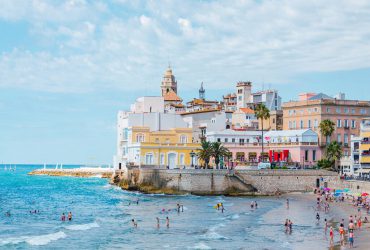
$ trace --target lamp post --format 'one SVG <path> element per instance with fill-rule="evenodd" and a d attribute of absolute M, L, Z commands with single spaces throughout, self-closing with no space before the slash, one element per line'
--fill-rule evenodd
<path fill-rule="evenodd" d="M 191 166 L 193 169 L 194 165 L 194 160 L 195 152 L 193 150 L 190 152 L 191 160 Z"/>

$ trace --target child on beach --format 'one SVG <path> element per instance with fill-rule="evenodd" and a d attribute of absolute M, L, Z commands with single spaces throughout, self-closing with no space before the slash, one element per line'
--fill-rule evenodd
<path fill-rule="evenodd" d="M 354 242 L 354 235 L 353 231 L 351 232 L 349 232 L 349 239 L 348 237 L 349 243 L 349 247 L 352 248 L 353 248 Z"/>
<path fill-rule="evenodd" d="M 329 232 L 330 236 L 330 245 L 331 247 L 334 243 L 334 235 L 333 228 L 331 225 L 330 230 L 330 234 Z"/>
<path fill-rule="evenodd" d="M 343 247 L 344 244 L 344 233 L 345 235 L 344 225 L 345 224 L 341 223 L 339 229 L 340 238 L 340 242 Z"/>

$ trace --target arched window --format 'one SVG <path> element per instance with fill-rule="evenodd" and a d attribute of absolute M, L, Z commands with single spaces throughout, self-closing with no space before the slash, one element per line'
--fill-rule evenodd
<path fill-rule="evenodd" d="M 180 138 L 180 143 L 187 143 L 187 136 L 185 135 L 181 135 Z"/>
<path fill-rule="evenodd" d="M 226 125 L 226 129 L 230 129 L 230 125 Z"/>

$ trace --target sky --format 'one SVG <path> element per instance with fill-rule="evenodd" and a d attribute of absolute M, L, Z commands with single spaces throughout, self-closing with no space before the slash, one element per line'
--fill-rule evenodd
<path fill-rule="evenodd" d="M 139 96 L 160 94 L 160 84 L 164 72 L 170 63 L 178 83 L 178 94 L 186 101 L 197 96 L 200 83 L 204 82 L 207 99 L 221 99 L 222 95 L 233 92 L 237 81 L 252 81 L 254 92 L 269 87 L 278 90 L 284 101 L 295 100 L 300 92 L 323 92 L 331 96 L 343 91 L 349 99 L 370 100 L 370 1 L 362 0 L 292 1 L 254 0 L 226 1 L 160 1 L 115 0 L 105 1 L 71 0 L 67 1 L 15 0 L 0 0 L 0 163 L 73 163 L 90 164 L 111 163 L 116 149 L 116 115 L 118 110 L 127 110 L 132 102 Z"/>

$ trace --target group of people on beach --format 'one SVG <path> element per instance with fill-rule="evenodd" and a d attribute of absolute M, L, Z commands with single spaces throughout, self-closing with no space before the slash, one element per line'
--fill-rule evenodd
<path fill-rule="evenodd" d="M 338 231 L 340 239 L 340 245 L 345 246 L 346 234 L 348 239 L 349 248 L 353 248 L 354 244 L 355 230 L 360 231 L 362 226 L 363 221 L 367 224 L 368 220 L 366 216 L 362 220 L 362 213 L 361 208 L 366 208 L 368 213 L 367 207 L 370 205 L 365 203 L 366 200 L 361 197 L 356 197 L 352 195 L 347 195 L 334 196 L 334 193 L 327 191 L 315 190 L 315 194 L 317 194 L 317 202 L 316 200 L 317 207 L 317 211 L 320 211 L 323 207 L 324 212 L 327 213 L 329 212 L 329 202 L 344 202 L 346 197 L 356 209 L 357 214 L 353 215 L 350 215 L 348 220 L 347 233 L 345 227 L 345 220 L 342 218 L 338 228 Z M 324 229 L 325 231 L 325 236 L 329 227 L 329 242 L 330 246 L 334 246 L 334 239 L 335 231 L 332 225 L 328 226 L 330 225 L 325 217 L 324 221 L 325 225 Z M 320 220 L 319 212 L 317 212 L 316 218 L 318 224 Z"/>
<path fill-rule="evenodd" d="M 253 211 L 254 207 L 256 210 L 258 208 L 258 204 L 257 201 L 252 201 L 250 206 Z"/>
<path fill-rule="evenodd" d="M 68 221 L 72 221 L 72 212 L 71 213 L 70 211 L 66 217 L 65 213 L 62 213 L 61 217 L 61 221 L 63 222 L 67 220 L 68 218 Z"/>

